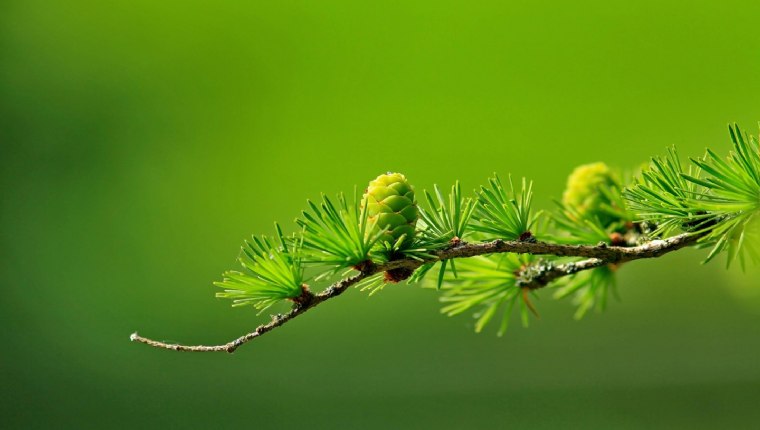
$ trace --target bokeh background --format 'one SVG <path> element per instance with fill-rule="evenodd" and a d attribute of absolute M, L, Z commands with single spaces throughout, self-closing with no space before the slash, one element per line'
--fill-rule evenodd
<path fill-rule="evenodd" d="M 130 333 L 189 343 L 221 343 L 250 330 L 266 318 L 213 297 L 212 281 L 233 266 L 241 241 L 252 233 L 271 233 L 274 219 L 289 227 L 307 199 L 360 187 L 383 171 L 402 171 L 421 189 L 458 180 L 472 190 L 494 172 L 533 178 L 539 207 L 550 208 L 574 165 L 601 160 L 620 167 L 634 167 L 673 144 L 685 155 L 700 156 L 706 145 L 726 153 L 729 144 L 726 123 L 737 121 L 755 134 L 760 116 L 760 3 L 755 1 L 396 2 L 68 1 L 7 0 L 0 3 L 0 179 L 2 183 L 0 338 L 0 427 L 5 428 L 542 428 L 755 428 L 760 417 L 760 271 L 724 271 L 723 261 L 700 266 L 704 252 L 688 250 L 656 260 L 636 262 L 620 271 L 621 302 L 575 323 L 572 306 L 542 293 L 542 318 L 526 330 L 515 324 L 505 337 L 472 333 L 472 319 L 441 317 L 435 292 L 398 284 L 372 297 L 354 290 L 232 354 L 193 355 L 153 349 L 127 341 Z"/>

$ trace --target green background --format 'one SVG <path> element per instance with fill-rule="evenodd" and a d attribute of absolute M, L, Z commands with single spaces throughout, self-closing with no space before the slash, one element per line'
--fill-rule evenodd
<path fill-rule="evenodd" d="M 241 241 L 251 233 L 271 233 L 273 220 L 290 223 L 309 198 L 351 190 L 385 171 L 402 171 L 420 189 L 460 180 L 469 191 L 495 172 L 533 178 L 539 207 L 550 208 L 574 165 L 601 160 L 619 167 L 635 167 L 674 143 L 684 155 L 700 156 L 706 146 L 728 152 L 727 123 L 737 121 L 754 133 L 760 114 L 760 1 L 538 2 L 267 2 L 135 1 L 126 2 L 13 0 L 0 3 L 0 127 L 2 196 L 0 334 L 0 426 L 4 428 L 638 428 L 754 428 L 760 418 L 760 325 L 759 270 L 744 275 L 723 270 L 723 261 L 700 266 L 704 252 L 688 250 L 657 260 L 632 263 L 620 271 L 621 302 L 575 323 L 571 304 L 541 292 L 541 319 L 525 330 L 516 325 L 503 337 L 472 333 L 473 319 L 440 317 L 435 292 L 401 284 L 370 297 L 354 290 L 232 354 L 179 354 L 128 342 L 131 332 L 168 340 L 195 343 L 227 342 L 267 318 L 215 298 L 212 283 L 233 266 Z"/>

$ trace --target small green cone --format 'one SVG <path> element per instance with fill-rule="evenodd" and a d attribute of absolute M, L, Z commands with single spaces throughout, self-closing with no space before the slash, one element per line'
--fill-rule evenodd
<path fill-rule="evenodd" d="M 601 188 L 606 187 L 613 189 L 619 185 L 613 172 L 606 164 L 599 162 L 578 166 L 568 177 L 567 186 L 562 199 L 564 205 L 572 209 L 582 216 L 595 215 L 606 225 L 616 221 L 613 216 L 602 210 L 602 206 L 611 204 L 608 198 L 602 193 Z"/>
<path fill-rule="evenodd" d="M 374 232 L 386 229 L 379 242 L 384 242 L 392 247 L 403 235 L 404 239 L 400 245 L 401 250 L 410 245 L 414 238 L 416 225 L 418 218 L 418 210 L 416 204 L 414 190 L 403 174 L 390 172 L 379 176 L 370 183 L 364 195 L 366 199 L 369 223 L 374 223 Z"/>

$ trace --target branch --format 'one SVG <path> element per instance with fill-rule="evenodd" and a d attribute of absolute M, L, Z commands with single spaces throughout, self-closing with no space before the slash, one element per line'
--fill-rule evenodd
<path fill-rule="evenodd" d="M 201 352 L 209 352 L 220 351 L 232 353 L 240 346 L 282 325 L 310 309 L 327 300 L 338 296 L 351 286 L 371 275 L 367 271 L 344 279 L 334 284 L 321 293 L 315 295 L 306 289 L 293 308 L 286 314 L 273 315 L 269 323 L 258 326 L 255 330 L 225 344 L 212 346 L 198 345 L 192 346 L 176 344 L 169 344 L 140 336 L 135 332 L 130 336 L 130 340 L 139 342 L 155 347 L 178 351 Z"/>
<path fill-rule="evenodd" d="M 587 245 L 569 245 L 540 242 L 495 240 L 490 242 L 472 244 L 463 242 L 435 253 L 435 258 L 422 261 L 409 258 L 391 261 L 382 265 L 366 264 L 360 273 L 343 279 L 335 283 L 320 293 L 314 294 L 305 288 L 302 295 L 294 300 L 294 307 L 285 314 L 274 315 L 269 323 L 260 325 L 253 331 L 224 344 L 211 346 L 199 345 L 193 346 L 167 343 L 143 337 L 134 332 L 129 340 L 146 344 L 153 347 L 178 351 L 201 352 L 212 352 L 216 351 L 232 353 L 240 346 L 284 324 L 323 302 L 338 296 L 350 287 L 369 277 L 379 273 L 402 268 L 413 270 L 425 264 L 450 259 L 463 258 L 496 253 L 512 253 L 586 258 L 585 260 L 550 266 L 520 286 L 535 289 L 541 288 L 559 278 L 608 264 L 617 264 L 640 259 L 655 258 L 693 244 L 702 236 L 685 233 L 663 240 L 654 240 L 638 246 L 630 247 L 609 246 L 603 243 L 595 246 Z"/>

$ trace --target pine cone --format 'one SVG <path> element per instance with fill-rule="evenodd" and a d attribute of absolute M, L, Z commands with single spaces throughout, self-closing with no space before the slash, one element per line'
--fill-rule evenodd
<path fill-rule="evenodd" d="M 386 229 L 380 240 L 386 242 L 392 246 L 401 236 L 406 235 L 400 247 L 408 246 L 412 241 L 414 237 L 418 214 L 413 187 L 408 182 L 403 174 L 390 172 L 379 176 L 374 180 L 370 182 L 364 196 L 368 206 L 368 222 L 375 222 L 374 232 Z"/>
<path fill-rule="evenodd" d="M 601 210 L 601 206 L 612 204 L 609 200 L 601 191 L 601 187 L 606 186 L 614 189 L 618 185 L 613 173 L 609 167 L 603 163 L 599 162 L 579 166 L 572 172 L 568 178 L 566 190 L 564 191 L 563 200 L 564 205 L 576 211 L 581 215 L 597 215 L 603 223 L 607 225 L 615 220 L 611 215 Z"/>

